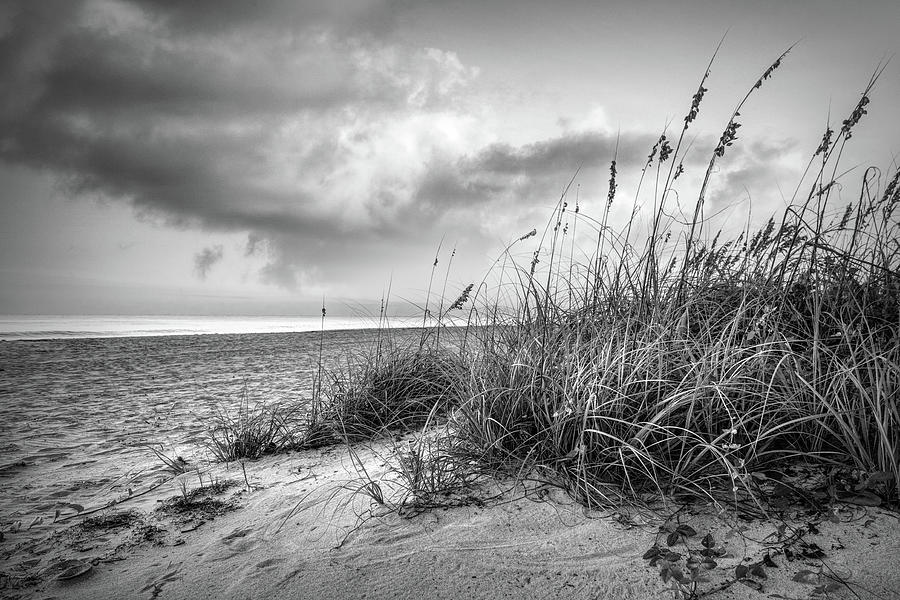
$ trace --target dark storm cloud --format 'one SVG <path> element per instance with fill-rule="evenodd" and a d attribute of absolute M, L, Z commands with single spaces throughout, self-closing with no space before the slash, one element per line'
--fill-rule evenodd
<path fill-rule="evenodd" d="M 0 43 L 0 78 L 4 82 L 0 112 L 0 159 L 50 170 L 62 176 L 71 192 L 96 192 L 129 200 L 144 210 L 156 211 L 177 222 L 194 221 L 213 228 L 320 229 L 327 220 L 304 191 L 258 183 L 270 171 L 271 147 L 287 121 L 297 122 L 297 145 L 328 144 L 326 139 L 303 140 L 305 135 L 322 137 L 322 131 L 304 131 L 303 124 L 361 104 L 396 105 L 409 94 L 410 59 L 396 58 L 379 44 L 335 38 L 335 31 L 350 32 L 387 20 L 375 17 L 385 2 L 351 3 L 353 10 L 339 11 L 341 3 L 277 3 L 261 14 L 245 2 L 152 2 L 118 3 L 117 11 L 96 15 L 91 2 L 19 3 Z M 293 168 L 302 170 L 302 152 Z"/>
<path fill-rule="evenodd" d="M 573 167 L 595 164 L 600 161 L 610 161 L 615 155 L 618 161 L 624 164 L 635 165 L 639 163 L 656 140 L 655 136 L 644 134 L 627 134 L 619 139 L 618 150 L 616 146 L 617 138 L 615 134 L 590 131 L 575 133 L 526 145 L 520 148 L 514 148 L 505 144 L 496 144 L 479 153 L 471 162 L 470 170 L 512 174 L 516 173 L 529 174 L 564 174 L 572 171 Z"/>
<path fill-rule="evenodd" d="M 405 132 L 386 132 L 377 124 L 400 122 L 411 113 L 439 109 L 472 74 L 454 55 L 431 49 L 413 50 L 382 44 L 376 35 L 390 25 L 395 5 L 383 2 L 333 4 L 284 2 L 268 5 L 265 13 L 249 10 L 246 2 L 188 3 L 151 1 L 100 5 L 90 2 L 20 3 L 0 44 L 4 86 L 0 128 L 0 159 L 56 172 L 70 192 L 124 199 L 145 213 L 158 216 L 176 225 L 250 231 L 255 239 L 285 240 L 292 235 L 303 239 L 308 249 L 352 234 L 368 238 L 420 231 L 422 222 L 436 220 L 457 201 L 487 202 L 506 193 L 502 176 L 517 169 L 536 181 L 576 167 L 577 163 L 608 147 L 608 141 L 584 137 L 556 140 L 524 148 L 492 147 L 471 158 L 435 156 L 426 171 L 362 181 L 344 193 L 340 189 L 342 176 L 368 170 L 365 156 L 393 153 L 392 141 Z M 267 280 L 288 281 L 284 266 L 294 259 L 275 250 L 277 266 L 263 274 Z M 426 121 L 413 135 L 431 135 Z M 333 197 L 344 195 L 344 207 Z"/>
<path fill-rule="evenodd" d="M 505 144 L 493 144 L 470 156 L 462 157 L 453 164 L 433 166 L 424 177 L 418 190 L 418 197 L 425 203 L 446 208 L 457 205 L 463 206 L 503 199 L 515 201 L 520 205 L 544 204 L 557 198 L 561 189 L 579 169 L 578 180 L 595 193 L 605 194 L 608 178 L 610 161 L 615 158 L 620 173 L 637 173 L 646 165 L 651 149 L 658 139 L 657 135 L 636 132 L 616 133 L 597 131 L 578 131 L 518 147 Z M 688 154 L 684 160 L 685 168 L 694 170 L 705 165 L 708 159 L 696 152 Z M 703 143 L 712 144 L 712 139 L 707 137 Z"/>
<path fill-rule="evenodd" d="M 390 28 L 397 8 L 410 4 L 408 0 L 324 0 L 299 2 L 295 0 L 269 0 L 262 11 L 259 4 L 245 0 L 194 0 L 187 2 L 180 0 L 136 0 L 134 3 L 142 6 L 163 18 L 170 27 L 193 32 L 199 31 L 212 32 L 237 28 L 260 27 L 269 29 L 275 26 L 296 29 L 311 23 L 327 23 L 343 36 L 361 32 L 382 32 Z"/>
<path fill-rule="evenodd" d="M 44 111 L 112 111 L 112 116 L 130 116 L 134 114 L 189 115 L 201 111 L 205 114 L 223 116 L 276 114 L 299 107 L 312 108 L 328 107 L 361 91 L 351 89 L 348 84 L 352 74 L 339 58 L 320 51 L 316 61 L 287 62 L 287 57 L 276 52 L 282 44 L 272 43 L 270 55 L 231 56 L 224 59 L 210 48 L 174 46 L 125 39 L 100 33 L 87 38 L 74 35 L 60 40 L 54 63 L 45 72 L 42 80 L 45 90 L 38 108 Z M 302 85 L 295 78 L 302 72 Z"/>
<path fill-rule="evenodd" d="M 222 245 L 216 245 L 216 246 L 204 248 L 203 250 L 195 255 L 194 260 L 195 273 L 201 280 L 206 279 L 209 272 L 214 265 L 222 260 L 224 254 Z"/>
<path fill-rule="evenodd" d="M 7 22 L 0 25 L 0 160 L 53 172 L 69 192 L 126 201 L 141 212 L 177 226 L 248 232 L 245 257 L 265 257 L 261 280 L 289 287 L 302 284 L 302 273 L 336 268 L 354 256 L 370 256 L 387 243 L 398 252 L 407 251 L 438 227 L 463 235 L 472 223 L 457 214 L 467 210 L 479 220 L 493 204 L 513 205 L 522 212 L 549 202 L 578 167 L 595 190 L 604 195 L 608 166 L 617 144 L 620 168 L 640 169 L 657 136 L 633 133 L 617 136 L 595 131 L 573 132 L 519 147 L 497 144 L 485 146 L 476 134 L 448 150 L 445 137 L 432 123 L 443 117 L 454 134 L 469 127 L 462 93 L 477 75 L 451 52 L 391 44 L 389 34 L 403 2 L 354 0 L 302 2 L 282 0 L 264 5 L 237 0 L 179 2 L 172 0 L 23 2 L 13 3 Z M 223 254 L 212 247 L 195 256 L 196 273 L 203 278 Z"/>

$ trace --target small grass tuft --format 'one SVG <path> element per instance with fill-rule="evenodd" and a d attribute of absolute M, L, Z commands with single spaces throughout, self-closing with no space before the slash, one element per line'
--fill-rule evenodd
<path fill-rule="evenodd" d="M 218 461 L 229 462 L 244 459 L 256 459 L 264 455 L 294 448 L 301 445 L 296 433 L 302 412 L 299 406 L 261 403 L 251 406 L 245 391 L 236 410 L 231 411 L 220 405 L 207 432 L 207 447 Z"/>

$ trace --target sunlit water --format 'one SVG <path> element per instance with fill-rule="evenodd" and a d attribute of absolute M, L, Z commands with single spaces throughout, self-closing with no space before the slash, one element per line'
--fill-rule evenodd
<path fill-rule="evenodd" d="M 291 317 L 227 316 L 219 317 L 207 316 L 37 316 L 0 315 L 0 340 L 20 340 L 110 337 L 124 337 L 176 335 L 304 332 L 325 330 L 368 329 L 384 326 L 395 328 L 423 326 L 422 317 L 392 317 L 379 321 L 379 316 L 365 317 L 336 317 L 327 315 L 323 322 L 321 316 Z"/>

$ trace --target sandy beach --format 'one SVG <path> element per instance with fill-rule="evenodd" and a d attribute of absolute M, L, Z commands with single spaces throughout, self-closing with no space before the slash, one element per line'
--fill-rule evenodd
<path fill-rule="evenodd" d="M 206 460 L 203 437 L 210 418 L 218 409 L 234 410 L 245 397 L 248 402 L 297 403 L 308 397 L 317 367 L 319 333 L 290 334 L 206 335 L 0 342 L 0 475 L 7 488 L 0 493 L 0 512 L 5 518 L 30 519 L 36 516 L 52 517 L 56 508 L 69 512 L 59 501 L 92 508 L 165 477 L 165 467 L 148 446 L 193 462 Z M 365 348 L 375 335 L 371 330 L 328 332 L 322 352 L 323 366 L 338 368 L 354 349 Z"/>
<path fill-rule="evenodd" d="M 318 337 L 310 334 L 254 336 L 204 336 L 0 343 L 3 358 L 3 469 L 0 587 L 4 598 L 672 598 L 674 592 L 645 554 L 654 546 L 668 550 L 666 530 L 688 525 L 696 534 L 678 540 L 669 550 L 685 554 L 702 550 L 701 539 L 710 534 L 716 563 L 696 589 L 715 598 L 809 598 L 818 589 L 820 597 L 895 598 L 900 590 L 900 522 L 895 512 L 849 504 L 835 505 L 828 514 L 789 510 L 784 521 L 745 521 L 712 505 L 659 505 L 650 510 L 588 511 L 554 487 L 491 480 L 457 506 L 402 513 L 385 509 L 357 490 L 365 483 L 345 446 L 290 452 L 243 463 L 213 463 L 203 445 L 204 419 L 218 406 L 237 403 L 242 393 L 276 402 L 307 393 Z M 383 440 L 355 447 L 369 476 L 389 489 L 395 440 Z M 324 355 L 332 366 L 369 333 L 328 333 Z M 184 474 L 174 475 L 146 444 L 186 460 Z M 760 564 L 768 555 L 764 576 L 734 583 L 736 566 Z"/>
<path fill-rule="evenodd" d="M 587 512 L 556 489 L 511 487 L 497 500 L 409 515 L 386 513 L 346 487 L 357 475 L 342 448 L 273 456 L 247 465 L 247 484 L 237 464 L 206 473 L 218 482 L 231 481 L 233 486 L 220 491 L 195 492 L 188 507 L 178 505 L 182 495 L 179 478 L 147 495 L 78 520 L 42 539 L 9 548 L 16 535 L 6 535 L 4 598 L 108 598 L 665 598 L 673 596 L 643 555 L 654 543 L 665 512 Z M 794 550 L 822 549 L 820 558 L 796 556 L 791 560 L 773 550 L 776 526 L 762 522 L 740 522 L 705 505 L 681 510 L 677 519 L 703 535 L 711 532 L 725 553 L 701 590 L 724 586 L 737 565 L 772 557 L 759 591 L 739 582 L 709 596 L 715 598 L 807 598 L 833 575 L 846 578 L 853 590 L 837 585 L 817 597 L 895 598 L 900 587 L 896 556 L 900 555 L 900 524 L 894 512 L 844 505 L 835 507 L 834 520 L 800 515 L 790 525 L 809 530 Z M 367 468 L 377 475 L 383 458 L 364 451 Z"/>

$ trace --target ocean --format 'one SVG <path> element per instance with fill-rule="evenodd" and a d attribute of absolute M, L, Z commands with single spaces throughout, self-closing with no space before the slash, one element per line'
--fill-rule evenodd
<path fill-rule="evenodd" d="M 33 320 L 27 332 L 69 332 L 53 339 L 23 339 L 0 342 L 0 531 L 10 531 L 18 520 L 24 525 L 40 517 L 45 521 L 30 532 L 38 536 L 60 510 L 65 515 L 73 507 L 96 508 L 152 485 L 162 477 L 171 477 L 151 447 L 171 457 L 180 456 L 202 471 L 211 462 L 203 441 L 214 416 L 223 410 L 233 413 L 241 403 L 308 402 L 321 355 L 326 373 L 343 369 L 375 342 L 378 335 L 390 335 L 401 343 L 417 340 L 421 329 L 393 329 L 381 332 L 371 329 L 268 333 L 222 333 L 215 335 L 149 335 L 146 331 L 215 329 L 222 321 L 168 319 L 155 330 L 155 321 L 115 325 L 109 320 L 84 319 L 82 328 L 77 320 L 48 320 L 38 328 Z M 290 326 L 286 321 L 248 319 L 240 327 Z M 109 337 L 78 337 L 103 330 Z M 146 332 L 142 335 L 123 337 L 136 331 Z"/>
<path fill-rule="evenodd" d="M 0 315 L 0 340 L 24 340 L 113 337 L 136 337 L 182 335 L 299 332 L 320 331 L 323 327 L 327 331 L 377 328 L 381 324 L 392 328 L 419 327 L 423 325 L 422 317 L 389 317 L 380 324 L 378 316 L 326 316 L 324 324 L 320 316 L 281 317 L 257 316 L 129 316 L 106 315 L 98 316 L 66 316 L 44 315 L 40 316 Z"/>

